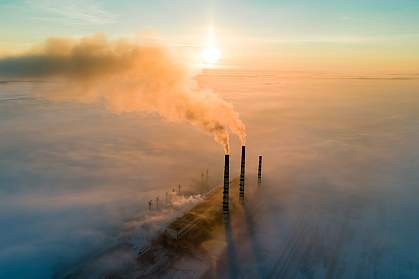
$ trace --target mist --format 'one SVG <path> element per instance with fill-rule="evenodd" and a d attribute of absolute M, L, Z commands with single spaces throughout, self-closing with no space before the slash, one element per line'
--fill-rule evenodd
<path fill-rule="evenodd" d="M 231 104 L 222 99 L 212 91 L 197 84 L 195 78 L 199 72 L 199 68 L 193 65 L 194 61 L 188 56 L 163 46 L 151 43 L 145 43 L 141 44 L 124 40 L 109 41 L 101 33 L 94 36 L 79 39 L 57 38 L 51 38 L 42 44 L 18 55 L 0 58 L 0 77 L 7 79 L 37 79 L 56 83 L 37 92 L 42 96 L 57 101 L 76 101 L 84 103 L 101 103 L 109 110 L 115 113 L 140 112 L 156 112 L 162 117 L 171 121 L 185 121 L 207 133 L 213 136 L 214 140 L 223 146 L 225 153 L 229 153 L 229 131 L 234 133 L 240 138 L 241 144 L 245 144 L 245 126 Z"/>
<path fill-rule="evenodd" d="M 419 245 L 416 236 L 419 231 L 415 214 L 418 210 L 417 171 L 419 167 L 417 80 L 349 79 L 330 74 L 327 79 L 309 73 L 303 77 L 282 73 L 218 71 L 206 71 L 195 79 L 199 86 L 212 89 L 238 110 L 248 130 L 247 151 L 247 189 L 251 192 L 257 167 L 257 155 L 263 155 L 263 186 L 249 205 L 249 217 L 232 221 L 236 277 L 244 274 L 257 278 L 279 275 L 290 279 L 296 274 L 323 279 L 327 271 L 330 278 L 349 278 L 378 275 L 383 278 L 388 274 L 406 278 L 416 278 L 419 255 L 415 248 Z M 147 201 L 165 194 L 179 183 L 186 189 L 208 168 L 213 184 L 221 184 L 224 159 L 218 145 L 204 133 L 190 127 L 190 123 L 164 121 L 156 114 L 110 112 L 99 102 L 57 102 L 32 93 L 56 87 L 54 83 L 22 82 L 9 82 L 1 84 L 0 117 L 0 193 L 0 220 L 2 228 L 8 228 L 1 233 L 0 277 L 51 278 L 118 241 L 126 228 L 135 228 L 132 243 L 139 246 L 154 236 L 176 213 L 150 214 L 147 210 Z M 231 140 L 231 177 L 236 177 L 240 168 L 240 140 Z M 229 262 L 222 256 L 215 271 L 223 278 L 229 278 Z"/>

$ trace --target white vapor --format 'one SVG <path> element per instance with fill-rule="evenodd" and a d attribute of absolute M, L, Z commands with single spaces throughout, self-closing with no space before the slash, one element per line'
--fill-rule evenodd
<path fill-rule="evenodd" d="M 222 99 L 212 91 L 200 87 L 195 80 L 196 72 L 183 60 L 175 56 L 166 48 L 153 44 L 146 44 L 140 45 L 126 40 L 112 41 L 107 40 L 103 35 L 99 34 L 94 36 L 82 38 L 78 40 L 61 38 L 50 38 L 43 44 L 20 55 L 0 58 L 0 77 L 24 78 L 65 81 L 47 92 L 40 92 L 44 96 L 56 100 L 78 101 L 86 103 L 104 103 L 109 110 L 116 113 L 145 111 L 150 112 L 158 112 L 163 118 L 174 121 L 186 121 L 213 136 L 215 141 L 223 145 L 225 152 L 229 153 L 229 130 L 236 134 L 240 139 L 242 144 L 245 144 L 245 127 L 231 104 Z"/>

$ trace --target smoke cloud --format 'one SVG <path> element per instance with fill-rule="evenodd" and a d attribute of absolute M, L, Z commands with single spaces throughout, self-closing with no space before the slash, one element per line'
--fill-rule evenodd
<path fill-rule="evenodd" d="M 42 44 L 22 54 L 0 58 L 0 78 L 15 78 L 38 79 L 54 81 L 53 85 L 41 91 L 42 95 L 54 100 L 75 101 L 86 103 L 102 103 L 111 111 L 116 113 L 131 112 L 158 112 L 163 118 L 173 121 L 186 121 L 213 136 L 215 141 L 223 145 L 226 153 L 229 153 L 229 132 L 236 134 L 244 145 L 246 136 L 245 127 L 231 104 L 222 99 L 213 92 L 198 85 L 194 78 L 197 74 L 182 57 L 177 57 L 168 49 L 156 44 L 139 44 L 125 40 L 111 41 L 100 34 L 79 39 L 51 38 Z"/>

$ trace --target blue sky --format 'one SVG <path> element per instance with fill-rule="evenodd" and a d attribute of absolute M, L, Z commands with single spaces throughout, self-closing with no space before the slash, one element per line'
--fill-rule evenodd
<path fill-rule="evenodd" d="M 18 1 L 2 0 L 0 4 L 0 51 L 17 50 L 26 48 L 51 36 L 74 37 L 91 35 L 100 31 L 111 37 L 133 37 L 144 34 L 157 36 L 174 45 L 190 45 L 200 47 L 209 24 L 213 24 L 216 28 L 218 39 L 224 51 L 224 58 L 229 58 L 229 53 L 236 55 L 236 60 L 252 61 L 251 53 L 258 52 L 260 60 L 272 61 L 272 57 L 278 59 L 297 57 L 302 61 L 308 53 L 317 64 L 325 57 L 325 53 L 336 55 L 341 60 L 350 60 L 357 55 L 363 59 L 374 56 L 379 57 L 380 63 L 402 65 L 414 60 L 414 65 L 409 67 L 410 71 L 418 68 L 419 60 L 418 47 L 419 49 L 419 1 L 407 0 L 395 1 L 361 0 L 343 1 L 322 0 L 318 1 L 265 1 L 195 1 L 191 0 L 169 1 L 160 0 L 152 1 L 135 1 L 57 0 L 32 0 Z M 371 59 L 370 64 L 376 63 Z"/>
<path fill-rule="evenodd" d="M 0 31 L 1 37 L 7 41 L 26 41 L 39 40 L 51 35 L 80 35 L 100 31 L 116 35 L 133 33 L 151 30 L 164 34 L 183 33 L 192 33 L 196 30 L 205 27 L 211 20 L 218 26 L 237 30 L 252 37 L 259 35 L 263 37 L 276 38 L 286 34 L 290 37 L 313 36 L 352 36 L 418 36 L 419 16 L 419 2 L 406 0 L 398 1 L 306 1 L 194 1 L 190 0 L 172 1 L 108 1 L 31 0 L 21 1 L 2 0 L 0 4 L 0 23 L 3 27 Z"/>

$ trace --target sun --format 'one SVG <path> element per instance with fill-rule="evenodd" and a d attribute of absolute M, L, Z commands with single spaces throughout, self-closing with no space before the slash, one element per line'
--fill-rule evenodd
<path fill-rule="evenodd" d="M 201 54 L 200 54 L 202 59 L 206 64 L 210 64 L 211 65 L 215 64 L 219 61 L 220 57 L 220 52 L 218 48 L 214 46 L 207 46 L 207 47 L 201 50 Z"/>
<path fill-rule="evenodd" d="M 211 23 L 208 27 L 208 29 L 206 43 L 202 49 L 200 53 L 200 57 L 202 61 L 206 66 L 213 67 L 219 61 L 221 56 L 219 48 L 217 47 L 214 28 Z"/>

